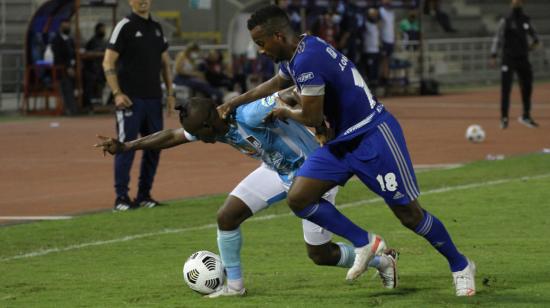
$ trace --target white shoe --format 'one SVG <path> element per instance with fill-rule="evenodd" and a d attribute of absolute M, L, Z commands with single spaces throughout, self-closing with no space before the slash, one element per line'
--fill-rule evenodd
<path fill-rule="evenodd" d="M 456 296 L 474 296 L 476 292 L 475 283 L 476 266 L 474 262 L 468 259 L 468 265 L 463 270 L 456 272 L 452 272 L 453 280 L 456 290 Z"/>
<path fill-rule="evenodd" d="M 399 254 L 393 249 L 388 249 L 379 257 L 385 259 L 387 265 L 378 269 L 378 272 L 381 279 L 384 287 L 389 289 L 393 289 L 397 287 L 398 283 L 398 279 L 397 262 Z"/>
<path fill-rule="evenodd" d="M 355 280 L 360 276 L 367 270 L 369 262 L 373 259 L 375 255 L 379 255 L 383 252 L 386 247 L 385 241 L 379 236 L 373 233 L 369 233 L 369 244 L 355 249 L 356 254 L 353 266 L 349 269 L 346 276 L 346 280 L 350 282 Z"/>
<path fill-rule="evenodd" d="M 247 294 L 247 290 L 244 288 L 237 290 L 230 288 L 226 285 L 225 285 L 220 289 L 210 294 L 203 296 L 206 298 L 215 298 L 225 296 L 244 296 Z"/>

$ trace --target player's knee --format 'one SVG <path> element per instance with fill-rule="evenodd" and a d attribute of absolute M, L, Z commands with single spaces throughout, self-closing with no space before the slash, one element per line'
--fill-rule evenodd
<path fill-rule="evenodd" d="M 412 217 L 399 217 L 401 224 L 409 229 L 414 230 L 420 221 L 418 221 Z"/>
<path fill-rule="evenodd" d="M 414 230 L 422 220 L 423 216 L 422 212 L 414 211 L 410 211 L 398 216 L 399 220 L 400 220 L 401 224 L 409 229 Z"/>
<path fill-rule="evenodd" d="M 331 261 L 330 256 L 326 253 L 322 251 L 316 250 L 308 249 L 308 257 L 312 260 L 314 264 L 319 265 L 333 265 Z"/>
<path fill-rule="evenodd" d="M 287 196 L 287 202 L 291 210 L 295 211 L 293 212 L 299 211 L 305 208 L 308 204 L 312 203 L 312 202 L 306 195 L 296 191 L 290 190 Z"/>
<path fill-rule="evenodd" d="M 422 209 L 416 200 L 405 206 L 397 206 L 393 209 L 395 214 L 400 221 L 402 225 L 409 229 L 414 230 L 423 219 L 423 213 Z"/>
<path fill-rule="evenodd" d="M 224 208 L 223 207 L 217 211 L 217 220 L 218 228 L 221 230 L 234 230 L 238 228 L 240 224 L 240 221 L 233 215 L 228 211 Z"/>

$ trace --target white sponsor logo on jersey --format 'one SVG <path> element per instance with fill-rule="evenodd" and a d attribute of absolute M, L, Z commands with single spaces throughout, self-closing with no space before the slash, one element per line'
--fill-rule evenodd
<path fill-rule="evenodd" d="M 274 96 L 270 96 L 265 98 L 264 97 L 261 101 L 261 104 L 266 107 L 269 107 L 275 104 L 275 98 Z"/>
<path fill-rule="evenodd" d="M 137 31 L 135 35 L 135 37 L 142 37 L 143 36 L 141 32 L 139 31 Z"/>
<path fill-rule="evenodd" d="M 310 80 L 314 78 L 314 76 L 313 72 L 307 72 L 299 75 L 297 79 L 297 82 L 302 83 L 306 81 Z"/>

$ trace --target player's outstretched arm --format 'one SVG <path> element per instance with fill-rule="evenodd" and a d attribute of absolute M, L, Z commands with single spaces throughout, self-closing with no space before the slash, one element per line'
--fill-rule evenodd
<path fill-rule="evenodd" d="M 266 81 L 254 88 L 244 93 L 217 107 L 217 110 L 220 117 L 225 119 L 231 112 L 241 105 L 251 102 L 260 98 L 265 97 L 272 94 L 281 89 L 283 89 L 291 85 L 291 81 L 285 79 L 278 75 Z"/>
<path fill-rule="evenodd" d="M 132 150 L 157 150 L 169 148 L 189 142 L 185 136 L 184 130 L 181 128 L 176 129 L 167 129 L 132 141 L 123 143 L 114 138 L 98 135 L 97 136 L 101 141 L 93 146 L 103 150 L 103 154 L 108 153 L 112 155 Z"/>

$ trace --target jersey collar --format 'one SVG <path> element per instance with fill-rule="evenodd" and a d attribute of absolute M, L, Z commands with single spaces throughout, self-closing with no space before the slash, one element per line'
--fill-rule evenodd
<path fill-rule="evenodd" d="M 129 19 L 134 21 L 141 22 L 148 22 L 152 21 L 151 13 L 149 13 L 149 17 L 146 19 L 145 19 L 133 12 L 129 15 Z"/>
<path fill-rule="evenodd" d="M 300 39 L 300 40 L 291 58 L 288 62 L 289 64 L 293 60 L 297 53 L 302 52 L 304 47 L 306 47 L 302 45 L 305 44 L 305 40 L 308 36 L 306 33 L 299 35 Z"/>

